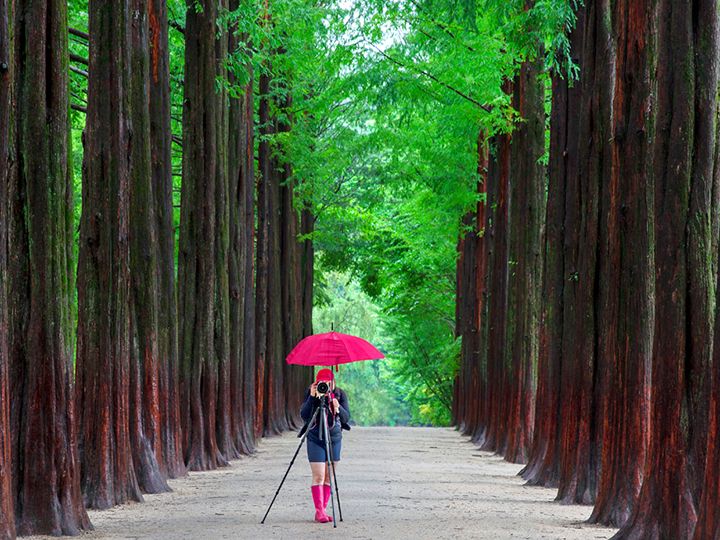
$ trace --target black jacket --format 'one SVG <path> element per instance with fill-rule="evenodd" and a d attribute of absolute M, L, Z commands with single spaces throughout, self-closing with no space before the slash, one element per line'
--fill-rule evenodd
<path fill-rule="evenodd" d="M 336 388 L 333 392 L 336 399 L 338 399 L 340 407 L 337 415 L 329 414 L 329 429 L 331 440 L 339 440 L 342 436 L 342 429 L 350 430 L 349 421 L 350 415 L 347 397 L 346 393 L 340 388 Z M 312 425 L 308 425 L 314 414 L 316 409 L 320 406 L 320 399 L 310 395 L 310 390 L 306 389 L 305 394 L 305 398 L 300 411 L 305 424 L 298 434 L 298 438 L 302 436 L 306 430 L 310 430 L 308 436 L 316 440 L 320 440 L 319 422 L 313 422 Z"/>

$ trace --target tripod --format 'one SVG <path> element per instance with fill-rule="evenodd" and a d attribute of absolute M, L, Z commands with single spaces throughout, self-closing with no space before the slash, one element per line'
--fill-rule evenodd
<path fill-rule="evenodd" d="M 329 474 L 333 528 L 337 528 L 337 522 L 335 512 L 335 497 L 337 501 L 340 522 L 343 521 L 338 487 L 336 478 L 335 467 L 330 448 L 330 438 L 328 426 L 328 397 L 325 395 L 320 397 L 320 406 L 316 409 L 307 425 L 308 427 L 302 435 L 301 440 L 269 506 L 260 524 L 264 523 L 289 473 L 302 446 L 309 433 L 313 421 L 317 420 L 319 414 L 321 417 L 321 424 L 320 437 L 325 442 L 326 458 L 326 465 Z M 335 494 L 333 497 L 333 485 Z"/>

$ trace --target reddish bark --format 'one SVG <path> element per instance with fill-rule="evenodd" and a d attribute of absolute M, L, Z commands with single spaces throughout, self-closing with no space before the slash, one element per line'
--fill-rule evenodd
<path fill-rule="evenodd" d="M 495 147 L 490 160 L 488 174 L 490 186 L 497 186 L 497 190 L 488 202 L 488 206 L 491 210 L 490 226 L 486 232 L 492 245 L 492 251 L 489 261 L 490 267 L 488 281 L 489 298 L 488 303 L 487 357 L 488 403 L 488 425 L 482 449 L 499 452 L 504 449 L 507 430 L 506 409 L 503 401 L 506 395 L 507 382 L 504 368 L 504 354 L 506 333 L 507 307 L 508 241 L 508 220 L 510 153 L 511 136 L 507 135 L 499 135 L 494 138 Z M 506 84 L 506 91 L 511 91 Z"/>
<path fill-rule="evenodd" d="M 241 98 L 230 97 L 229 116 L 230 144 L 228 153 L 230 186 L 231 190 L 230 223 L 231 230 L 229 266 L 230 310 L 230 352 L 231 374 L 232 437 L 239 452 L 246 454 L 254 453 L 255 439 L 253 423 L 255 412 L 254 386 L 255 382 L 253 326 L 254 312 L 253 260 L 254 250 L 254 205 L 253 104 L 252 73 L 248 72 L 249 78 Z M 240 47 L 235 28 L 231 28 L 228 35 L 230 52 Z M 240 84 L 232 70 L 229 75 L 230 84 Z M 230 3 L 230 10 L 237 9 L 239 0 Z"/>
<path fill-rule="evenodd" d="M 155 179 L 153 175 L 151 156 L 152 148 L 150 121 L 150 83 L 153 67 L 150 52 L 150 16 L 145 0 L 132 0 L 131 5 L 133 16 L 130 22 L 129 90 L 131 135 L 130 158 L 129 204 L 131 296 L 130 333 L 130 432 L 134 467 L 139 486 L 144 493 L 156 493 L 169 491 L 161 465 L 163 461 L 161 436 L 160 367 L 158 336 L 160 332 L 159 319 L 159 251 L 157 219 L 155 215 Z"/>
<path fill-rule="evenodd" d="M 256 339 L 258 380 L 257 384 L 258 426 L 265 435 L 274 435 L 288 429 L 300 426 L 299 407 L 305 387 L 310 383 L 308 370 L 285 364 L 285 357 L 300 338 L 305 324 L 303 320 L 305 312 L 300 297 L 303 292 L 300 284 L 302 277 L 300 246 L 297 240 L 299 225 L 297 211 L 294 207 L 290 164 L 285 161 L 276 134 L 286 132 L 290 129 L 289 121 L 270 115 L 272 85 L 280 83 L 264 73 L 260 78 L 260 102 L 259 106 L 260 136 L 258 164 L 261 175 L 258 188 L 257 301 Z M 289 97 L 282 102 L 273 104 L 289 116 Z"/>
<path fill-rule="evenodd" d="M 651 90 L 646 81 L 649 66 L 643 58 L 643 41 L 649 36 L 633 26 L 634 22 L 624 27 L 623 16 L 614 18 L 617 29 L 617 57 L 613 45 L 606 46 L 593 62 L 594 86 L 600 81 L 615 80 L 615 94 L 611 94 L 607 84 L 601 87 L 599 107 L 591 105 L 586 114 L 600 129 L 592 141 L 613 141 L 608 150 L 595 143 L 587 169 L 593 171 L 599 170 L 603 181 L 601 185 L 600 274 L 598 361 L 600 398 L 596 406 L 602 440 L 601 472 L 597 501 L 591 520 L 619 526 L 627 519 L 639 490 L 647 441 L 647 415 L 648 365 L 652 344 L 653 304 L 652 262 L 648 254 L 650 241 L 648 224 L 652 217 L 647 196 L 652 187 L 646 162 L 650 155 L 648 133 L 652 125 L 652 117 L 648 110 Z M 595 21 L 587 33 L 598 43 L 607 45 L 610 34 L 609 21 L 613 18 L 609 4 L 599 3 L 591 13 Z M 630 29 L 625 42 L 623 27 Z M 633 51 L 631 55 L 624 54 L 625 46 Z"/>
<path fill-rule="evenodd" d="M 183 172 L 178 283 L 180 343 L 183 434 L 186 465 L 192 470 L 208 470 L 227 464 L 217 445 L 217 409 L 218 361 L 215 340 L 215 315 L 217 236 L 217 190 L 224 190 L 218 170 L 223 165 L 219 162 L 221 141 L 217 140 L 220 102 L 216 93 L 216 41 L 218 6 L 216 0 L 206 0 L 188 8 L 186 17 L 185 40 L 185 88 L 183 120 Z"/>
<path fill-rule="evenodd" d="M 283 338 L 281 246 L 281 225 L 280 184 L 282 180 L 278 158 L 274 155 L 278 149 L 271 146 L 270 164 L 260 169 L 269 174 L 262 179 L 265 185 L 266 201 L 268 212 L 267 235 L 267 269 L 268 273 L 267 286 L 267 352 L 265 368 L 265 403 L 264 434 L 269 435 L 277 434 L 289 429 L 285 408 L 287 399 L 285 390 L 286 382 L 284 377 L 286 369 L 283 353 Z M 273 119 L 273 134 L 277 132 L 276 120 Z"/>
<path fill-rule="evenodd" d="M 563 364 L 562 348 L 564 321 L 563 289 L 565 285 L 564 234 L 566 186 L 577 169 L 577 137 L 580 84 L 571 82 L 567 75 L 552 74 L 552 105 L 550 131 L 548 203 L 546 210 L 546 223 L 543 280 L 543 300 L 539 332 L 538 368 L 535 423 L 533 442 L 527 466 L 519 473 L 532 485 L 554 487 L 558 486 L 560 473 L 560 397 L 563 390 L 561 383 L 561 372 Z M 584 8 L 579 8 L 577 24 L 570 36 L 571 52 L 575 55 L 581 50 L 584 20 Z M 581 78 L 585 72 L 580 64 Z"/>
<path fill-rule="evenodd" d="M 702 495 L 698 507 L 698 518 L 693 538 L 695 540 L 703 540 L 720 538 L 720 490 L 720 339 L 719 318 L 716 310 L 715 323 L 715 331 L 713 357 L 712 391 L 709 402 L 709 418 L 707 436 L 707 446 L 705 475 Z"/>
<path fill-rule="evenodd" d="M 73 337 L 71 325 L 71 297 L 74 278 L 72 256 L 72 184 L 68 162 L 69 147 L 68 96 L 67 12 L 65 3 L 57 1 L 44 3 L 17 1 L 13 5 L 13 67 L 8 66 L 13 76 L 12 113 L 14 141 L 4 140 L 11 145 L 7 182 L 10 218 L 5 239 L 13 248 L 9 253 L 9 326 L 2 325 L 4 330 L 9 329 L 9 375 L 2 383 L 10 382 L 12 453 L 12 474 L 15 520 L 18 534 L 76 534 L 91 526 L 82 504 L 71 376 Z"/>
<path fill-rule="evenodd" d="M 13 486 L 11 477 L 12 465 L 10 426 L 10 407 L 8 357 L 8 302 L 7 287 L 8 269 L 7 265 L 8 195 L 9 174 L 11 169 L 10 125 L 11 121 L 11 96 L 13 84 L 11 46 L 9 38 L 9 27 L 10 17 L 8 0 L 0 0 L 0 538 L 5 539 L 15 538 L 15 523 Z"/>
<path fill-rule="evenodd" d="M 489 181 L 488 170 L 490 166 L 490 147 L 486 131 L 482 131 L 478 135 L 477 146 L 478 201 L 475 213 L 475 222 L 478 233 L 477 246 L 477 254 L 478 260 L 475 278 L 475 287 L 478 306 L 475 326 L 478 332 L 477 357 L 477 376 L 476 419 L 470 437 L 477 444 L 482 444 L 482 440 L 487 423 L 487 394 L 488 390 L 487 369 L 487 349 L 483 346 L 487 341 L 487 331 L 488 327 L 487 314 L 487 300 L 488 296 L 487 285 L 490 251 L 490 244 L 487 233 L 489 223 L 488 200 L 488 187 Z"/>
<path fill-rule="evenodd" d="M 477 386 L 477 370 L 473 368 L 473 363 L 477 360 L 478 344 L 478 330 L 476 326 L 478 303 L 476 284 L 477 264 L 477 229 L 475 225 L 475 211 L 470 211 L 463 216 L 458 244 L 456 309 L 456 335 L 461 338 L 459 385 L 457 389 L 456 419 L 459 430 L 466 435 L 470 434 L 474 428 L 475 418 L 474 413 L 477 409 L 479 393 Z"/>
<path fill-rule="evenodd" d="M 488 144 L 484 132 L 479 132 L 477 142 L 477 166 L 478 178 L 477 185 L 478 201 L 473 211 L 467 213 L 462 220 L 461 236 L 458 242 L 458 251 L 456 307 L 456 334 L 461 337 L 460 373 L 456 382 L 454 406 L 455 421 L 462 433 L 470 436 L 476 443 L 485 427 L 487 421 L 484 415 L 486 399 L 486 386 L 484 363 L 486 359 L 482 339 L 482 329 L 487 327 L 485 314 L 486 310 L 487 248 L 485 229 L 487 222 L 488 150 Z"/>
<path fill-rule="evenodd" d="M 267 180 L 270 176 L 271 172 L 269 136 L 271 132 L 269 110 L 269 76 L 263 72 L 259 78 L 259 124 L 258 163 L 259 173 L 257 183 L 257 228 L 255 306 L 255 350 L 256 366 L 255 387 L 256 411 L 254 428 L 256 436 L 261 436 L 264 430 L 266 409 L 266 383 L 267 343 L 268 301 L 267 295 L 268 283 L 268 234 L 269 228 L 268 185 Z"/>
<path fill-rule="evenodd" d="M 167 4 L 164 0 L 149 0 L 147 4 L 149 27 L 150 64 L 149 69 L 149 98 L 151 166 L 158 249 L 158 258 L 156 283 L 158 288 L 158 332 L 157 337 L 159 365 L 158 389 L 160 405 L 161 468 L 169 477 L 174 478 L 185 474 L 181 434 L 179 372 L 177 325 L 177 308 L 175 290 L 175 239 L 173 218 L 170 104 L 168 27 Z"/>
<path fill-rule="evenodd" d="M 558 499 L 568 503 L 593 503 L 597 494 L 602 436 L 598 406 L 603 396 L 599 379 L 598 339 L 606 324 L 612 333 L 615 318 L 597 315 L 602 291 L 607 291 L 607 295 L 617 294 L 620 286 L 619 261 L 608 262 L 607 256 L 597 256 L 607 232 L 607 204 L 601 208 L 600 198 L 607 190 L 603 183 L 609 174 L 609 146 L 602 143 L 608 139 L 609 98 L 607 92 L 611 91 L 611 85 L 598 82 L 608 75 L 601 63 L 607 60 L 608 30 L 601 25 L 608 22 L 606 3 L 586 3 L 585 16 L 581 18 L 583 41 L 578 51 L 581 69 L 578 109 L 572 114 L 580 119 L 575 133 L 568 132 L 569 159 L 567 173 L 569 181 L 566 186 L 563 307 L 564 305 L 559 425 L 561 439 L 560 472 Z M 614 232 L 610 240 L 615 247 L 620 238 Z M 607 264 L 608 273 L 604 272 L 602 264 Z"/>
<path fill-rule="evenodd" d="M 697 507 L 698 519 L 694 533 L 693 540 L 720 539 L 720 354 L 720 320 L 716 295 L 716 306 L 714 324 L 714 338 L 712 363 L 706 376 L 711 386 L 711 391 L 708 401 L 708 419 L 706 431 L 706 450 L 704 476 L 701 494 Z M 709 113 L 697 119 L 698 125 L 695 129 L 707 137 L 701 155 L 704 160 L 708 160 L 708 151 L 713 159 L 714 171 L 705 170 L 705 174 L 712 174 L 714 187 L 713 198 L 713 212 L 718 215 L 718 201 L 717 194 L 720 183 L 720 150 L 718 146 L 718 132 L 713 133 Z M 700 38 L 705 37 L 706 48 L 696 45 L 703 60 L 707 60 L 707 54 L 718 50 L 719 29 L 717 13 L 704 11 L 712 6 L 703 3 L 702 16 L 712 16 L 699 30 L 695 40 L 697 44 L 702 42 Z M 699 88 L 696 97 L 696 110 L 715 111 L 716 119 L 719 112 L 720 106 L 716 101 L 716 94 L 712 90 L 713 79 L 717 75 L 710 70 L 710 76 L 704 81 L 697 81 Z M 717 239 L 718 231 L 717 224 L 713 223 L 711 238 Z M 720 279 L 717 273 L 717 253 L 714 253 L 715 266 L 712 274 Z M 719 290 L 720 281 L 716 286 L 715 292 Z M 692 425 L 695 430 L 703 427 Z M 698 62 L 699 67 L 704 63 Z"/>
<path fill-rule="evenodd" d="M 228 157 L 231 143 L 229 131 L 229 97 L 224 85 L 214 91 L 217 104 L 215 124 L 217 151 L 216 188 L 216 229 L 215 252 L 216 291 L 214 305 L 214 346 L 218 369 L 216 436 L 219 451 L 227 461 L 241 456 L 235 445 L 232 423 L 231 377 L 230 320 L 230 279 L 229 275 L 231 231 L 230 217 L 232 204 Z M 216 40 L 215 53 L 216 77 L 227 81 L 228 73 L 225 64 L 229 43 L 227 33 L 223 30 Z M 226 11 L 228 7 L 227 0 L 218 0 L 218 14 Z"/>
<path fill-rule="evenodd" d="M 283 348 L 281 358 L 285 367 L 285 408 L 288 425 L 296 430 L 302 426 L 303 422 L 299 415 L 299 405 L 303 400 L 305 387 L 311 383 L 306 376 L 311 370 L 298 366 L 285 365 L 284 359 L 303 336 L 302 286 L 301 243 L 297 240 L 300 233 L 300 217 L 295 205 L 294 191 L 295 185 L 291 177 L 290 165 L 286 163 L 283 167 L 283 180 L 280 187 L 281 201 L 281 271 L 283 330 Z"/>
<path fill-rule="evenodd" d="M 131 154 L 129 82 L 130 18 L 129 6 L 106 0 L 94 0 L 89 6 L 90 50 L 90 72 L 83 172 L 83 213 L 81 218 L 78 272 L 78 344 L 76 370 L 78 393 L 77 409 L 81 427 L 82 485 L 86 505 L 92 508 L 105 508 L 131 500 L 142 500 L 133 464 L 129 427 L 130 417 L 130 261 L 129 226 Z"/>
<path fill-rule="evenodd" d="M 160 361 L 158 390 L 160 397 L 160 434 L 162 441 L 162 468 L 171 479 L 185 474 L 185 461 L 183 457 L 180 411 L 180 381 L 179 376 L 177 304 L 175 294 L 175 235 L 173 217 L 171 141 L 173 136 L 170 127 L 170 65 L 168 41 L 167 4 L 164 0 L 150 0 L 147 5 L 150 28 L 150 152 L 155 202 L 154 212 L 157 223 L 159 258 L 157 269 L 158 299 L 158 353 Z"/>
<path fill-rule="evenodd" d="M 542 258 L 542 241 L 544 214 L 545 172 L 540 160 L 544 152 L 544 92 L 540 76 L 542 61 L 538 59 L 522 63 L 514 85 L 514 105 L 523 121 L 514 129 L 511 151 L 509 255 L 507 353 L 506 366 L 510 383 L 508 400 L 509 411 L 507 439 L 503 454 L 506 460 L 515 463 L 526 463 L 531 444 L 534 419 L 535 384 L 538 344 Z"/>
<path fill-rule="evenodd" d="M 654 249 L 648 253 L 655 255 L 655 329 L 652 353 L 652 385 L 650 389 L 650 437 L 639 499 L 630 518 L 618 534 L 617 538 L 690 538 L 693 531 L 705 462 L 705 435 L 708 425 L 708 385 L 711 375 L 709 357 L 711 343 L 713 282 L 711 225 L 715 156 L 715 118 L 706 118 L 708 111 L 717 112 L 718 59 L 717 37 L 713 36 L 709 43 L 696 21 L 715 21 L 718 16 L 716 2 L 673 2 L 662 0 L 656 13 L 635 13 L 634 6 L 627 10 L 627 28 L 633 31 L 636 50 L 647 53 L 639 58 L 655 68 L 657 80 L 653 144 L 644 165 L 654 173 L 649 186 L 654 194 Z M 618 11 L 618 22 L 623 23 L 625 11 Z M 656 46 L 657 58 L 650 53 Z"/>

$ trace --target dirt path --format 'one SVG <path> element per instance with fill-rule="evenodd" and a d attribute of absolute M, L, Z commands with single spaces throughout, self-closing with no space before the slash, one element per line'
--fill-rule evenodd
<path fill-rule="evenodd" d="M 341 500 L 345 519 L 335 531 L 339 538 L 403 539 L 458 538 L 502 539 L 506 538 L 599 539 L 609 538 L 615 531 L 582 524 L 592 510 L 588 507 L 553 504 L 554 490 L 525 486 L 516 474 L 521 468 L 489 454 L 481 452 L 451 429 L 431 428 L 354 428 L 343 440 L 343 461 L 338 470 Z M 259 522 L 299 441 L 292 433 L 284 436 L 263 440 L 256 456 L 233 462 L 231 467 L 214 472 L 192 473 L 187 478 L 171 481 L 173 493 L 146 497 L 146 503 L 129 505 L 91 514 L 95 529 L 87 538 L 237 539 L 284 538 L 310 538 L 321 533 L 331 533 L 332 524 L 314 524 L 309 487 L 309 470 L 303 448 L 265 524 Z"/>

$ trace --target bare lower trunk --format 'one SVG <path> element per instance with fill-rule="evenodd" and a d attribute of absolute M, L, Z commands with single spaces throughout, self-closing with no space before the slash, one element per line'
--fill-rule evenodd
<path fill-rule="evenodd" d="M 13 86 L 11 45 L 9 37 L 11 14 L 8 0 L 0 0 L 0 539 L 13 539 L 16 533 L 12 476 L 12 463 L 10 425 L 10 412 L 8 340 L 8 246 L 7 242 L 8 218 L 8 185 L 10 180 L 11 162 L 10 127 L 12 119 L 11 98 Z"/>
<path fill-rule="evenodd" d="M 78 275 L 78 343 L 76 373 L 78 392 L 77 410 L 81 428 L 82 482 L 86 505 L 92 508 L 106 508 L 132 500 L 142 500 L 133 462 L 130 428 L 130 398 L 131 362 L 130 317 L 131 282 L 130 269 L 130 192 L 132 155 L 129 88 L 130 6 L 106 0 L 95 0 L 89 4 L 90 54 L 90 72 L 83 172 L 83 213 L 81 218 Z"/>
<path fill-rule="evenodd" d="M 158 304 L 158 344 L 159 374 L 158 389 L 160 406 L 161 468 L 172 479 L 185 473 L 181 436 L 178 344 L 177 331 L 177 308 L 175 284 L 175 240 L 173 216 L 170 109 L 169 60 L 167 6 L 165 0 L 149 0 L 147 9 L 150 35 L 149 98 L 151 165 L 158 250 L 156 273 Z"/>
<path fill-rule="evenodd" d="M 72 252 L 72 182 L 69 165 L 67 15 L 65 3 L 57 1 L 44 3 L 16 1 L 13 7 L 14 63 L 7 66 L 13 76 L 14 141 L 9 141 L 11 157 L 6 186 L 9 191 L 9 236 L 2 240 L 13 246 L 9 267 L 9 327 L 2 325 L 12 345 L 8 356 L 12 423 L 8 431 L 12 434 L 12 463 L 15 521 L 18 534 L 78 534 L 90 524 L 82 504 L 71 371 L 74 340 L 71 312 L 71 298 L 74 279 Z"/>
<path fill-rule="evenodd" d="M 186 42 L 185 57 L 183 131 L 183 176 L 179 257 L 179 278 L 178 282 L 182 403 L 183 433 L 186 466 L 192 470 L 208 470 L 226 464 L 226 460 L 219 450 L 217 442 L 218 365 L 215 326 L 217 284 L 218 192 L 224 189 L 217 125 L 222 102 L 216 92 L 216 41 L 218 6 L 216 0 L 206 0 L 188 8 L 185 33 Z"/>

